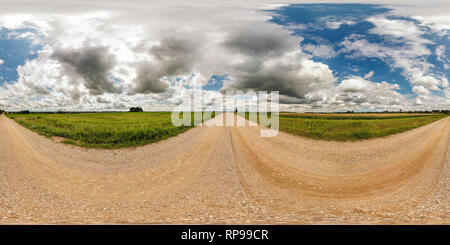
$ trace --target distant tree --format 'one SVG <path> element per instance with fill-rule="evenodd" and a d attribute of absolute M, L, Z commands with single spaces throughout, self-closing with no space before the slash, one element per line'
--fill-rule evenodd
<path fill-rule="evenodd" d="M 143 109 L 139 107 L 131 107 L 129 111 L 130 112 L 143 112 Z"/>

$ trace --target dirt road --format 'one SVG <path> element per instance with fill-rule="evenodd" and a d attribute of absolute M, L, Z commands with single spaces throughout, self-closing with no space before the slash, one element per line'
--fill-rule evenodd
<path fill-rule="evenodd" d="M 0 116 L 0 223 L 209 223 L 268 223 L 272 224 L 293 223 L 358 223 L 406 224 L 427 223 L 450 224 L 450 118 L 446 118 L 423 127 L 389 137 L 357 142 L 331 142 L 297 137 L 282 133 L 272 138 L 260 138 L 260 127 L 211 127 L 203 126 L 192 129 L 183 134 L 158 143 L 132 149 L 110 150 L 86 149 L 54 142 L 18 125 L 8 118 Z"/>

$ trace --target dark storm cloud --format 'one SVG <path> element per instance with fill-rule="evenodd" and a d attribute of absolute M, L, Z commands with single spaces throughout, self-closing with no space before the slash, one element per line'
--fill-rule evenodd
<path fill-rule="evenodd" d="M 260 91 L 280 91 L 280 100 L 284 100 L 285 103 L 305 103 L 309 101 L 304 96 L 309 92 L 333 81 L 334 78 L 327 66 L 320 65 L 304 64 L 305 56 L 300 50 L 300 43 L 302 39 L 298 37 L 292 36 L 290 31 L 285 30 L 278 26 L 272 26 L 260 24 L 254 24 L 232 30 L 223 43 L 223 47 L 230 52 L 241 57 L 242 62 L 236 63 L 231 69 L 230 73 L 235 81 L 224 86 L 220 91 L 233 90 L 238 90 L 247 91 L 251 90 Z M 307 70 L 314 71 L 309 73 Z"/>
<path fill-rule="evenodd" d="M 83 95 L 83 94 L 76 86 L 75 88 L 69 89 L 59 89 L 58 92 L 60 92 L 64 94 L 64 95 L 72 100 L 72 102 L 74 102 L 78 103 Z"/>
<path fill-rule="evenodd" d="M 283 95 L 299 98 L 303 98 L 308 87 L 307 83 L 299 82 L 298 78 L 295 73 L 297 69 L 301 69 L 301 67 L 297 67 L 285 66 L 280 64 L 272 68 L 268 68 L 266 69 L 262 68 L 257 71 L 249 71 L 241 70 L 235 73 L 236 82 L 232 83 L 229 88 L 246 91 L 252 90 L 259 91 L 279 91 Z"/>
<path fill-rule="evenodd" d="M 292 97 L 284 95 L 280 95 L 279 98 L 279 102 L 283 104 L 303 104 L 307 103 L 307 102 L 306 98 L 300 98 Z"/>
<path fill-rule="evenodd" d="M 137 70 L 137 76 L 135 80 L 134 79 L 135 86 L 131 94 L 144 93 L 142 94 L 155 93 L 161 93 L 166 91 L 169 85 L 165 82 L 161 80 L 162 76 L 165 73 L 161 71 L 159 66 L 153 63 L 149 62 L 143 62 L 138 65 Z"/>
<path fill-rule="evenodd" d="M 235 82 L 228 84 L 221 89 L 221 91 L 234 90 L 238 90 L 247 91 L 251 90 L 260 91 L 279 91 L 281 95 L 287 96 L 292 98 L 301 99 L 305 99 L 306 94 L 315 90 L 323 88 L 332 84 L 335 79 L 328 67 L 322 64 L 309 64 L 305 66 L 301 62 L 297 60 L 290 63 L 285 63 L 275 60 L 268 65 L 264 64 L 256 69 L 244 70 L 245 66 L 241 66 L 234 71 L 233 75 Z M 298 100 L 299 103 L 309 102 L 313 102 L 315 101 L 304 100 Z M 287 103 L 289 100 L 285 99 Z"/>
<path fill-rule="evenodd" d="M 160 45 L 154 46 L 150 48 L 150 54 L 155 57 L 158 61 L 162 65 L 165 72 L 170 75 L 175 74 L 173 75 L 189 72 L 193 66 L 193 62 L 196 57 L 198 49 L 198 43 L 188 39 L 178 38 L 166 38 L 161 41 Z"/>
<path fill-rule="evenodd" d="M 56 49 L 51 57 L 59 61 L 63 65 L 65 73 L 63 74 L 75 80 L 80 77 L 82 78 L 85 86 L 91 95 L 100 95 L 106 93 L 120 93 L 122 90 L 114 85 L 114 81 L 109 78 L 112 70 L 115 66 L 117 62 L 115 56 L 109 53 L 109 48 L 102 46 L 87 46 L 82 48 L 74 50 L 72 49 Z"/>
<path fill-rule="evenodd" d="M 112 102 L 108 100 L 101 97 L 97 97 L 96 99 L 97 103 L 105 104 L 110 103 Z"/>
<path fill-rule="evenodd" d="M 254 23 L 256 25 L 242 27 L 234 30 L 229 35 L 227 40 L 222 44 L 231 51 L 246 55 L 253 58 L 257 58 L 271 56 L 279 56 L 290 50 L 298 45 L 297 39 L 291 37 L 289 32 L 277 26 L 268 26 Z"/>
<path fill-rule="evenodd" d="M 325 99 L 318 95 L 315 95 L 308 98 L 304 98 L 292 97 L 284 95 L 280 95 L 279 98 L 279 102 L 283 104 L 312 104 L 316 103 L 321 102 Z"/>
<path fill-rule="evenodd" d="M 149 54 L 155 59 L 152 61 L 145 61 L 140 63 L 137 68 L 137 76 L 134 82 L 135 86 L 132 93 L 141 93 L 145 94 L 152 93 L 161 93 L 166 91 L 169 85 L 164 81 L 161 80 L 166 77 L 170 77 L 188 74 L 192 73 L 192 70 L 194 66 L 199 59 L 199 44 L 193 40 L 182 38 L 173 37 L 162 39 L 159 45 L 152 46 L 149 50 Z"/>

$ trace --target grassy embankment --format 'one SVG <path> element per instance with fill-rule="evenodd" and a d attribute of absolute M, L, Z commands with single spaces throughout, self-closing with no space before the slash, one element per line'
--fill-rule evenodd
<path fill-rule="evenodd" d="M 13 119 L 18 123 L 30 129 L 48 137 L 56 136 L 67 138 L 61 142 L 90 148 L 119 148 L 144 145 L 150 143 L 156 142 L 179 134 L 195 126 L 187 126 L 175 127 L 171 121 L 171 112 L 149 112 L 131 113 L 128 112 L 124 113 L 92 113 L 70 114 L 7 114 L 7 116 Z M 194 117 L 192 114 L 191 120 L 193 123 Z"/>
<path fill-rule="evenodd" d="M 381 137 L 402 132 L 425 125 L 448 116 L 444 114 L 413 114 L 399 113 L 395 114 L 381 113 L 377 114 L 373 113 L 363 114 L 310 114 L 288 113 L 280 113 L 279 117 L 280 131 L 302 136 L 318 139 L 341 141 L 351 141 Z M 248 119 L 248 112 L 246 116 Z"/>

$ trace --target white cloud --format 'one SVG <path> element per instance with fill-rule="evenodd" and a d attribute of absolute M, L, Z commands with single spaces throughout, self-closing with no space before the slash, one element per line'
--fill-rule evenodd
<path fill-rule="evenodd" d="M 369 87 L 370 83 L 369 81 L 362 79 L 358 78 L 360 77 L 354 77 L 356 78 L 352 78 L 344 80 L 339 84 L 338 89 L 344 92 L 359 92 L 363 91 Z"/>
<path fill-rule="evenodd" d="M 438 85 L 441 85 L 441 81 L 432 76 L 423 75 L 419 74 L 414 74 L 411 80 L 412 84 L 419 85 L 426 87 L 428 89 L 435 90 L 439 90 Z"/>
<path fill-rule="evenodd" d="M 430 93 L 430 91 L 426 89 L 426 88 L 421 85 L 417 86 L 414 86 L 412 89 L 412 91 L 419 95 L 429 95 Z"/>
<path fill-rule="evenodd" d="M 445 77 L 441 77 L 441 86 L 445 88 L 449 87 L 449 82 L 447 78 Z"/>
<path fill-rule="evenodd" d="M 375 27 L 369 30 L 369 33 L 380 35 L 387 35 L 398 38 L 402 38 L 410 40 L 418 40 L 422 41 L 420 37 L 422 32 L 413 22 L 409 21 L 393 19 L 389 19 L 383 16 L 374 16 L 376 17 L 371 17 L 366 20 L 373 23 Z"/>
<path fill-rule="evenodd" d="M 439 15 L 437 16 L 413 16 L 414 19 L 419 20 L 422 24 L 431 28 L 435 31 L 442 35 L 448 34 L 450 30 L 450 15 Z"/>
<path fill-rule="evenodd" d="M 302 46 L 304 50 L 308 51 L 308 52 L 312 53 L 313 56 L 325 58 L 332 58 L 336 56 L 337 54 L 336 52 L 331 46 L 322 44 L 317 45 L 307 44 Z"/>
<path fill-rule="evenodd" d="M 434 66 L 428 62 L 426 56 L 433 54 L 426 45 L 434 43 L 422 37 L 423 32 L 419 28 L 414 22 L 402 20 L 392 20 L 382 16 L 377 16 L 366 19 L 376 26 L 368 32 L 382 36 L 386 41 L 396 43 L 396 47 L 386 46 L 382 44 L 369 42 L 364 36 L 357 35 L 353 35 L 345 39 L 341 44 L 345 47 L 338 52 L 344 53 L 348 53 L 347 56 L 354 58 L 378 58 L 383 60 L 389 65 L 394 68 L 400 68 L 403 74 L 412 85 L 422 86 L 427 89 L 438 90 L 446 84 L 444 79 L 432 73 L 430 69 Z M 437 53 L 441 52 L 440 48 Z"/>
<path fill-rule="evenodd" d="M 435 52 L 438 60 L 442 62 L 446 59 L 445 53 L 446 51 L 446 47 L 443 45 L 439 45 L 441 46 L 437 46 Z"/>
<path fill-rule="evenodd" d="M 444 45 L 440 45 L 436 47 L 435 52 L 438 61 L 442 62 L 443 65 L 445 69 L 450 69 L 450 65 L 448 59 L 446 55 L 446 47 Z"/>
<path fill-rule="evenodd" d="M 327 106 L 336 108 L 334 110 L 375 110 L 379 111 L 390 110 L 395 110 L 411 108 L 413 101 L 404 95 L 403 95 L 397 91 L 401 88 L 398 84 L 392 84 L 385 82 L 377 83 L 379 82 L 373 82 L 358 76 L 352 76 L 343 80 L 336 88 L 334 93 L 326 102 Z"/>
<path fill-rule="evenodd" d="M 340 28 L 340 26 L 344 24 L 347 25 L 353 25 L 357 22 L 350 20 L 338 20 L 334 21 L 328 21 L 326 22 L 326 26 L 330 29 L 331 29 L 335 30 Z"/>
<path fill-rule="evenodd" d="M 374 75 L 374 71 L 372 71 L 368 72 L 368 73 L 364 75 L 364 79 L 368 79 L 372 77 Z"/>
<path fill-rule="evenodd" d="M 424 105 L 425 103 L 418 97 L 417 96 L 415 103 L 415 105 Z"/>
<path fill-rule="evenodd" d="M 0 61 L 0 67 L 4 62 L 1 58 Z"/>

